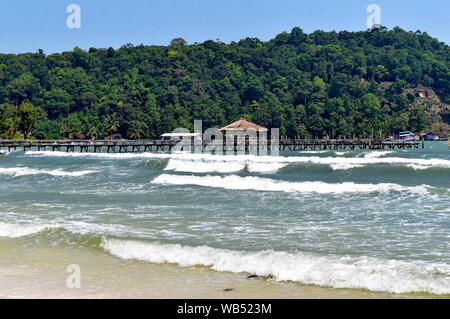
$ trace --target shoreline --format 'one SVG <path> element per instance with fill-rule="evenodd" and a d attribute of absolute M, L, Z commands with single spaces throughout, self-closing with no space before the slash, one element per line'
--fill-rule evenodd
<path fill-rule="evenodd" d="M 265 278 L 247 278 L 249 274 L 239 273 L 218 272 L 205 267 L 182 267 L 172 264 L 156 264 L 132 260 L 123 260 L 106 253 L 100 253 L 96 250 L 77 249 L 58 247 L 36 247 L 6 251 L 3 245 L 4 257 L 0 263 L 0 298 L 13 299 L 70 299 L 74 298 L 89 299 L 130 299 L 288 299 L 402 299 L 406 298 L 421 299 L 448 299 L 448 295 L 435 295 L 422 293 L 404 294 L 393 294 L 385 292 L 375 292 L 359 289 L 341 289 L 304 285 L 294 282 L 278 282 Z M 68 288 L 66 282 L 71 273 L 66 272 L 69 264 L 79 264 L 81 271 L 81 288 Z"/>

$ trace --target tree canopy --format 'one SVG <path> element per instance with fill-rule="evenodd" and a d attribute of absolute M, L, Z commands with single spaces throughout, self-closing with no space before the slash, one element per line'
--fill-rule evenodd
<path fill-rule="evenodd" d="M 393 132 L 407 129 L 418 131 L 448 122 L 450 117 L 444 107 L 433 113 L 437 106 L 417 103 L 420 98 L 408 90 L 425 87 L 435 92 L 440 106 L 450 101 L 450 47 L 422 32 L 407 32 L 397 27 L 390 31 L 385 28 L 358 32 L 332 32 L 316 31 L 308 35 L 297 27 L 290 32 L 283 32 L 267 42 L 252 37 L 228 44 L 210 40 L 190 45 L 182 38 L 173 39 L 169 46 L 125 45 L 119 49 L 104 49 L 92 48 L 87 51 L 77 48 L 70 52 L 45 55 L 40 49 L 37 53 L 11 54 L 0 54 L 0 138 L 64 138 L 82 134 L 93 138 L 118 133 L 127 138 L 154 138 L 177 127 L 193 128 L 193 119 L 202 119 L 205 127 L 220 127 L 243 117 L 267 127 L 279 127 L 282 135 L 306 137 L 371 136 L 385 136 Z"/>

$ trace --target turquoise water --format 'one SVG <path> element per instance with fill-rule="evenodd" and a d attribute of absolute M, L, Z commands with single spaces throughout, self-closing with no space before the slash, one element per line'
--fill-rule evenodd
<path fill-rule="evenodd" d="M 218 271 L 252 273 L 278 280 L 340 288 L 358 288 L 396 293 L 421 292 L 450 295 L 450 153 L 446 142 L 427 143 L 425 149 L 403 151 L 295 152 L 283 153 L 276 157 L 196 155 L 190 154 L 108 154 L 52 152 L 46 151 L 12 152 L 0 157 L 0 240 L 25 239 L 45 245 L 85 245 L 124 259 L 135 259 L 153 263 L 174 263 L 181 267 L 203 265 Z"/>

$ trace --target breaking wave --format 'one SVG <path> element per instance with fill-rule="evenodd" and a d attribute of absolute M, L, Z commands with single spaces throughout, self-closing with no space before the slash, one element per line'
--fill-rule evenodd
<path fill-rule="evenodd" d="M 155 263 L 172 263 L 183 267 L 204 266 L 220 272 L 245 273 L 272 278 L 277 281 L 295 281 L 303 284 L 337 288 L 352 288 L 399 293 L 426 292 L 436 294 L 450 294 L 450 266 L 442 263 L 433 263 L 377 259 L 363 256 L 359 257 L 353 257 L 321 256 L 316 254 L 300 252 L 288 252 L 268 250 L 252 252 L 248 251 L 238 251 L 201 246 L 195 247 L 176 244 L 165 244 L 120 238 L 112 238 L 110 233 L 112 225 L 105 228 L 101 225 L 74 225 L 75 228 L 58 225 L 50 225 L 12 224 L 0 222 L 0 237 L 17 238 L 33 235 L 39 235 L 40 241 L 45 242 L 42 238 L 48 239 L 48 243 L 52 244 L 57 236 L 61 236 L 62 241 L 57 241 L 62 245 L 66 245 L 84 247 L 101 248 L 116 257 L 127 260 L 131 259 Z M 35 241 L 36 237 L 29 240 Z"/>
<path fill-rule="evenodd" d="M 407 262 L 392 260 L 381 260 L 365 257 L 354 258 L 346 257 L 328 257 L 298 252 L 294 253 L 273 251 L 243 252 L 213 248 L 205 246 L 194 247 L 171 244 L 148 243 L 137 241 L 113 239 L 104 239 L 101 246 L 114 256 L 124 259 L 132 259 L 156 263 L 173 263 L 184 267 L 205 266 L 217 271 L 226 272 L 255 274 L 259 276 L 272 277 L 278 281 L 294 281 L 304 284 L 338 288 L 353 288 L 396 293 L 426 292 L 437 294 L 450 294 L 450 267 L 445 264 L 429 264 L 414 262 Z"/>
<path fill-rule="evenodd" d="M 235 162 L 213 161 L 196 161 L 190 160 L 170 159 L 167 165 L 163 170 L 168 170 L 180 172 L 206 173 L 210 172 L 225 173 L 238 172 L 244 170 L 247 165 L 243 162 Z"/>
<path fill-rule="evenodd" d="M 47 229 L 54 227 L 50 225 L 46 225 L 14 224 L 0 222 L 0 237 L 15 238 L 23 237 L 26 236 L 41 232 Z"/>
<path fill-rule="evenodd" d="M 275 173 L 279 170 L 288 165 L 289 164 L 283 163 L 256 163 L 248 162 L 246 168 L 247 166 L 247 171 L 251 173 Z"/>
<path fill-rule="evenodd" d="M 250 190 L 280 192 L 307 193 L 332 194 L 357 193 L 386 192 L 393 191 L 425 194 L 429 193 L 426 185 L 410 187 L 390 183 L 372 184 L 358 184 L 350 182 L 335 184 L 318 181 L 310 182 L 290 182 L 252 176 L 241 177 L 236 175 L 218 176 L 196 176 L 180 175 L 162 174 L 155 178 L 151 183 L 158 184 L 183 185 L 190 185 L 237 190 Z"/>
<path fill-rule="evenodd" d="M 75 177 L 82 176 L 98 172 L 94 170 L 86 170 L 70 172 L 59 169 L 52 170 L 36 169 L 24 167 L 13 167 L 11 168 L 0 168 L 0 174 L 9 175 L 16 177 L 32 175 L 39 175 L 43 174 L 55 176 L 60 176 Z"/>
<path fill-rule="evenodd" d="M 384 157 L 392 152 L 386 151 L 371 152 L 364 155 L 364 157 L 345 157 L 341 156 L 337 157 L 303 156 L 267 156 L 245 155 L 226 155 L 194 154 L 190 153 L 180 154 L 138 153 L 115 154 L 107 153 L 74 153 L 43 151 L 28 151 L 24 154 L 33 155 L 63 157 L 88 157 L 110 159 L 171 159 L 181 161 L 190 161 L 191 170 L 184 164 L 173 162 L 168 166 L 168 170 L 180 170 L 184 169 L 193 172 L 235 172 L 243 169 L 242 165 L 246 165 L 252 169 L 251 165 L 255 163 L 260 164 L 284 164 L 286 165 L 294 163 L 299 164 L 309 164 L 328 165 L 332 167 L 351 169 L 349 168 L 367 165 L 375 165 L 379 164 L 408 166 L 415 165 L 427 168 L 435 167 L 450 168 L 450 160 L 445 159 L 433 158 L 426 159 L 420 158 Z M 214 164 L 210 162 L 219 162 L 219 164 Z M 223 167 L 230 164 L 229 168 Z M 208 164 L 210 167 L 203 166 Z"/>
<path fill-rule="evenodd" d="M 0 222 L 0 237 L 17 238 L 44 233 L 48 231 L 60 231 L 83 236 L 100 236 L 107 235 L 120 237 L 126 234 L 132 233 L 138 237 L 146 232 L 141 229 L 137 229 L 133 227 L 113 223 L 111 224 L 104 224 L 90 223 L 82 221 L 71 221 L 69 222 L 47 223 L 28 224 L 24 223 L 12 223 Z"/>
<path fill-rule="evenodd" d="M 171 171 L 181 172 L 204 173 L 232 173 L 246 170 L 253 173 L 276 173 L 280 169 L 288 165 L 283 163 L 262 163 L 247 161 L 223 161 L 201 160 L 198 161 L 192 160 L 170 159 L 164 170 Z"/>
<path fill-rule="evenodd" d="M 428 159 L 411 158 L 391 157 L 375 157 L 366 157 L 362 158 L 358 157 L 338 157 L 340 158 L 332 157 L 286 157 L 285 161 L 289 162 L 306 163 L 314 164 L 333 165 L 372 165 L 377 164 L 400 165 L 418 165 L 430 167 L 437 167 L 450 168 L 450 160 L 434 158 Z M 379 153 L 377 156 L 381 156 Z"/>
<path fill-rule="evenodd" d="M 331 170 L 351 170 L 349 169 L 364 167 L 364 165 L 346 164 L 332 164 L 329 166 L 333 169 Z"/>
<path fill-rule="evenodd" d="M 26 151 L 25 154 L 28 155 L 40 156 L 51 157 L 59 157 L 80 158 L 84 158 L 88 157 L 93 158 L 116 159 L 167 159 L 178 156 L 183 157 L 191 154 L 173 154 L 151 153 L 150 152 L 144 153 L 93 153 L 85 152 L 87 153 L 75 152 L 47 151 Z"/>
<path fill-rule="evenodd" d="M 394 153 L 394 151 L 374 151 L 372 152 L 367 153 L 363 156 L 366 158 L 378 158 L 383 157 L 390 154 Z"/>

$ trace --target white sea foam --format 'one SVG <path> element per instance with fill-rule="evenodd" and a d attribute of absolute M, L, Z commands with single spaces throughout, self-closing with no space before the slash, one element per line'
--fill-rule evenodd
<path fill-rule="evenodd" d="M 275 173 L 282 168 L 288 165 L 287 163 L 260 163 L 248 161 L 246 165 L 248 172 L 257 173 Z"/>
<path fill-rule="evenodd" d="M 86 170 L 70 172 L 59 169 L 52 170 L 36 169 L 25 167 L 13 167 L 11 168 L 0 168 L 0 174 L 11 175 L 17 177 L 21 176 L 36 175 L 44 174 L 48 175 L 57 176 L 61 176 L 76 177 L 94 173 L 98 171 L 90 170 Z"/>
<path fill-rule="evenodd" d="M 246 168 L 249 172 L 258 173 L 276 173 L 281 168 L 289 164 L 277 163 L 261 163 L 249 161 L 221 161 L 219 160 L 215 161 L 210 159 L 190 160 L 185 160 L 173 158 L 169 160 L 167 165 L 163 170 L 169 171 L 203 173 L 230 173 L 242 171 Z"/>
<path fill-rule="evenodd" d="M 133 227 L 117 224 L 104 224 L 90 223 L 82 221 L 76 221 L 62 222 L 60 221 L 56 223 L 51 223 L 39 222 L 35 224 L 8 223 L 0 222 L 0 237 L 17 238 L 39 233 L 45 230 L 50 230 L 59 229 L 67 231 L 74 234 L 88 235 L 89 234 L 103 235 L 105 234 L 117 236 L 121 236 L 125 233 L 132 233 L 138 237 L 142 235 L 149 235 L 149 231 Z"/>
<path fill-rule="evenodd" d="M 433 167 L 431 166 L 423 165 L 410 164 L 406 165 L 406 166 L 415 170 L 423 170 L 428 169 Z"/>
<path fill-rule="evenodd" d="M 358 184 L 350 182 L 335 184 L 318 181 L 308 182 L 289 182 L 253 176 L 249 176 L 243 177 L 235 175 L 219 176 L 202 176 L 180 175 L 162 174 L 155 178 L 151 183 L 158 184 L 183 185 L 194 185 L 206 187 L 220 188 L 236 190 L 250 190 L 280 192 L 307 193 L 332 194 L 357 193 L 386 192 L 393 191 L 418 193 L 423 194 L 428 192 L 426 186 L 421 186 L 409 187 L 391 183 L 371 184 Z"/>
<path fill-rule="evenodd" d="M 17 238 L 30 235 L 36 233 L 38 233 L 46 229 L 53 227 L 54 226 L 46 225 L 38 225 L 32 224 L 34 225 L 26 224 L 16 224 L 6 223 L 0 222 L 0 237 Z"/>
<path fill-rule="evenodd" d="M 363 156 L 366 158 L 378 158 L 394 153 L 393 151 L 373 151 L 368 153 L 367 153 Z"/>
<path fill-rule="evenodd" d="M 215 271 L 239 273 L 243 272 L 263 276 L 271 276 L 278 281 L 296 281 L 304 284 L 317 285 L 338 288 L 354 288 L 395 293 L 426 292 L 437 294 L 450 294 L 450 266 L 443 264 L 426 264 L 388 260 L 380 260 L 366 257 L 354 258 L 347 257 L 341 258 L 320 256 L 298 252 L 294 253 L 269 251 L 251 252 L 243 252 L 212 248 L 206 246 L 194 247 L 171 244 L 147 243 L 136 241 L 112 239 L 103 239 L 102 247 L 111 254 L 123 259 L 133 259 L 156 263 L 171 263 L 186 267 L 190 267 L 198 265 L 210 267 Z"/>
<path fill-rule="evenodd" d="M 348 153 L 346 152 L 335 152 L 333 153 L 337 156 L 344 156 Z"/>
<path fill-rule="evenodd" d="M 42 151 L 29 151 L 25 154 L 32 155 L 50 156 L 73 157 L 92 157 L 112 159 L 175 159 L 187 161 L 215 161 L 231 163 L 271 163 L 269 164 L 280 163 L 288 164 L 295 163 L 304 164 L 335 165 L 341 164 L 352 165 L 372 165 L 376 164 L 397 165 L 418 165 L 432 167 L 437 167 L 450 168 L 450 160 L 445 159 L 433 158 L 426 159 L 420 158 L 384 157 L 382 156 L 389 155 L 388 151 L 382 152 L 374 152 L 366 154 L 365 157 L 330 157 L 308 156 L 267 156 L 245 155 L 222 155 L 200 154 L 179 154 L 137 153 L 118 154 L 96 153 L 73 153 Z"/>
<path fill-rule="evenodd" d="M 375 157 L 371 156 L 373 157 L 355 158 L 351 157 L 351 158 L 342 157 L 338 158 L 334 157 L 315 157 L 303 158 L 297 157 L 291 158 L 287 156 L 286 161 L 293 162 L 306 163 L 328 165 L 370 165 L 377 164 L 400 165 L 419 165 L 431 167 L 439 167 L 450 168 L 450 160 L 433 158 L 429 159 L 410 158 L 390 157 Z"/>
<path fill-rule="evenodd" d="M 346 164 L 332 164 L 329 166 L 333 169 L 331 170 L 349 170 L 355 168 L 364 167 L 364 165 Z"/>
<path fill-rule="evenodd" d="M 88 157 L 93 158 L 116 159 L 146 159 L 150 158 L 159 159 L 167 159 L 178 156 L 182 157 L 192 155 L 190 154 L 179 153 L 175 154 L 148 153 L 90 153 L 72 152 L 50 151 L 26 151 L 25 154 L 28 155 L 40 156 L 51 157 L 59 157 L 80 158 L 84 158 Z"/>
<path fill-rule="evenodd" d="M 309 150 L 305 150 L 303 151 L 299 151 L 299 153 L 310 154 L 321 154 L 333 152 L 330 150 L 325 150 L 315 151 Z"/>
<path fill-rule="evenodd" d="M 163 170 L 168 170 L 180 172 L 208 173 L 209 172 L 225 173 L 238 172 L 244 170 L 246 165 L 245 162 L 236 162 L 214 161 L 206 161 L 202 160 L 198 161 L 190 160 L 170 159 L 167 165 Z"/>

